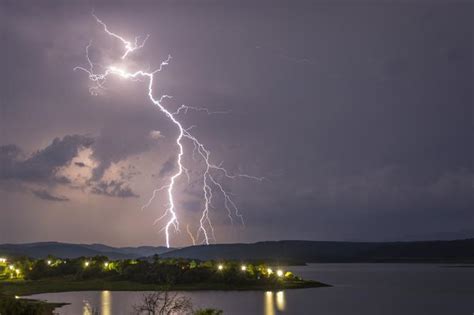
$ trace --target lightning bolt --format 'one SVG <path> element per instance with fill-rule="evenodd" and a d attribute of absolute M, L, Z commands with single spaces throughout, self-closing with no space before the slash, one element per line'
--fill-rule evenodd
<path fill-rule="evenodd" d="M 244 219 L 229 192 L 225 190 L 219 178 L 231 179 L 242 178 L 263 181 L 264 177 L 257 177 L 245 174 L 231 174 L 220 164 L 212 164 L 210 151 L 194 136 L 190 132 L 193 126 L 185 129 L 178 118 L 181 113 L 185 114 L 190 110 L 203 111 L 209 114 L 222 113 L 224 112 L 212 112 L 207 109 L 182 105 L 174 112 L 167 109 L 163 104 L 164 100 L 172 97 L 168 95 L 163 95 L 158 98 L 154 97 L 153 86 L 155 77 L 171 60 L 171 56 L 161 62 L 158 68 L 150 72 L 143 70 L 129 72 L 124 69 L 112 65 L 100 67 L 106 70 L 102 72 L 96 72 L 97 64 L 90 59 L 89 51 L 92 45 L 92 40 L 86 47 L 86 57 L 88 68 L 78 66 L 73 69 L 87 73 L 90 80 L 96 85 L 90 88 L 90 94 L 97 95 L 100 90 L 105 88 L 104 84 L 109 76 L 117 76 L 125 79 L 147 81 L 148 99 L 177 127 L 178 135 L 175 142 L 178 149 L 177 158 L 177 171 L 171 176 L 168 184 L 154 190 L 151 197 L 142 209 L 149 207 L 160 192 L 166 191 L 168 201 L 164 213 L 154 222 L 156 223 L 165 218 L 169 218 L 162 230 L 164 230 L 166 239 L 166 246 L 170 248 L 170 232 L 172 228 L 179 233 L 179 223 L 174 195 L 176 182 L 185 173 L 189 180 L 189 174 L 187 169 L 183 164 L 183 158 L 185 152 L 184 139 L 193 145 L 192 156 L 193 160 L 199 159 L 204 162 L 204 169 L 201 173 L 201 178 L 203 199 L 203 207 L 196 236 L 191 238 L 194 244 L 202 238 L 202 243 L 209 244 L 211 239 L 215 241 L 214 229 L 209 214 L 213 201 L 215 191 L 222 196 L 228 216 L 232 224 L 234 218 L 238 218 L 244 226 Z M 120 59 L 125 60 L 128 55 L 144 47 L 149 35 L 146 35 L 140 43 L 140 35 L 132 42 L 109 30 L 108 26 L 94 14 L 92 14 L 97 23 L 101 25 L 105 33 L 121 42 L 125 50 Z M 187 234 L 192 235 L 187 225 Z"/>
<path fill-rule="evenodd" d="M 186 225 L 186 230 L 191 240 L 193 245 L 196 245 L 196 241 L 195 238 L 189 228 L 189 224 Z"/>
<path fill-rule="evenodd" d="M 109 30 L 106 24 L 93 13 L 92 14 L 92 15 L 100 25 L 102 25 L 105 32 L 109 35 L 121 41 L 123 44 L 125 48 L 125 52 L 124 53 L 121 57 L 122 60 L 126 58 L 128 54 L 133 52 L 136 50 L 143 48 L 145 44 L 147 39 L 149 38 L 149 34 L 148 33 L 140 45 L 138 42 L 139 38 L 140 40 L 140 36 L 135 37 L 135 39 L 133 43 L 120 36 L 117 34 L 110 31 Z"/>

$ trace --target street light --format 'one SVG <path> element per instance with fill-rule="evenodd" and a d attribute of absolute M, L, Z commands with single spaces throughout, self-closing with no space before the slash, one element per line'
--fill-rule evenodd
<path fill-rule="evenodd" d="M 220 264 L 218 266 L 218 270 L 221 271 L 222 271 L 224 267 L 222 266 L 224 265 Z"/>
<path fill-rule="evenodd" d="M 278 277 L 282 277 L 284 273 L 283 272 L 280 268 L 278 271 L 277 269 L 277 275 Z"/>
<path fill-rule="evenodd" d="M 247 269 L 248 268 L 244 265 L 242 265 L 241 268 L 242 271 L 246 271 Z"/>
<path fill-rule="evenodd" d="M 270 268 L 267 268 L 267 271 L 268 275 L 271 275 L 273 272 L 274 271 Z"/>

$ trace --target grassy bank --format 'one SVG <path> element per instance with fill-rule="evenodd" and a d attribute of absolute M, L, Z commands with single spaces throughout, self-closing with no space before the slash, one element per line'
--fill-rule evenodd
<path fill-rule="evenodd" d="M 49 315 L 53 314 L 53 310 L 66 304 L 63 303 L 48 303 L 46 302 L 28 299 L 20 299 L 16 297 L 0 294 L 0 314 L 26 314 L 45 315 Z"/>
<path fill-rule="evenodd" d="M 163 290 L 163 289 L 184 291 L 201 290 L 275 290 L 305 288 L 325 287 L 329 285 L 314 281 L 297 280 L 271 284 L 253 283 L 242 284 L 214 283 L 205 283 L 183 284 L 169 286 L 139 283 L 128 281 L 121 281 L 102 279 L 79 280 L 67 279 L 46 279 L 31 281 L 26 280 L 8 281 L 0 281 L 0 290 L 5 294 L 11 296 L 25 296 L 34 294 L 56 292 L 79 291 L 96 291 L 100 290 L 121 291 L 146 291 Z"/>

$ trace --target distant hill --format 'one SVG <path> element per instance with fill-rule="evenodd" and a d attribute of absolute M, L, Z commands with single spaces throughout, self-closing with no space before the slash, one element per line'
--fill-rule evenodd
<path fill-rule="evenodd" d="M 324 262 L 474 262 L 474 239 L 465 239 L 463 240 L 441 241 L 391 242 L 339 242 L 317 241 L 276 241 L 260 242 L 249 244 L 222 244 L 193 246 L 180 249 L 169 249 L 165 247 L 142 246 L 138 247 L 113 247 L 101 244 L 74 244 L 54 242 L 45 242 L 25 244 L 0 244 L 0 256 L 27 256 L 35 258 L 44 258 L 50 255 L 65 258 L 73 258 L 83 256 L 106 256 L 112 259 L 128 259 L 153 256 L 158 253 L 161 257 L 178 258 L 189 258 L 203 260 L 213 260 L 226 259 L 253 261 L 273 261 L 285 263 Z"/>
<path fill-rule="evenodd" d="M 190 258 L 204 260 L 214 259 L 253 260 L 259 260 L 289 262 L 474 262 L 474 239 L 464 239 L 466 240 L 409 242 L 388 242 L 384 243 L 368 242 L 333 242 L 311 241 L 284 241 L 262 242 L 250 244 L 224 244 L 193 246 L 168 252 L 162 255 L 163 257 Z"/>
<path fill-rule="evenodd" d="M 172 249 L 164 247 L 140 246 L 141 247 L 113 247 L 101 244 L 74 244 L 54 242 L 38 242 L 40 243 L 16 244 L 0 244 L 0 256 L 4 255 L 9 256 L 28 256 L 34 258 L 44 258 L 50 255 L 63 258 L 74 258 L 84 256 L 95 256 L 97 255 L 106 256 L 112 259 L 128 259 L 151 256 L 155 254 L 162 254 Z"/>

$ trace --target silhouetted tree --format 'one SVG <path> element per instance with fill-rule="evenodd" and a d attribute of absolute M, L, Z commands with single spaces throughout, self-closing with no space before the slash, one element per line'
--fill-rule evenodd
<path fill-rule="evenodd" d="M 138 315 L 161 315 L 184 314 L 192 314 L 192 306 L 190 298 L 178 295 L 178 293 L 171 293 L 168 291 L 160 291 L 156 292 L 150 293 L 143 295 L 141 304 L 134 306 L 135 313 Z"/>

